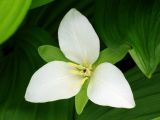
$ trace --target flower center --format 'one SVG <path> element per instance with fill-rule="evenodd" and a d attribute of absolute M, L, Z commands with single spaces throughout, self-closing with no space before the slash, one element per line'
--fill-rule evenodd
<path fill-rule="evenodd" d="M 88 79 L 91 75 L 92 73 L 92 65 L 83 66 L 81 65 L 76 64 L 71 62 L 69 62 L 69 65 L 75 68 L 72 70 L 71 69 L 71 73 L 84 77 Z"/>

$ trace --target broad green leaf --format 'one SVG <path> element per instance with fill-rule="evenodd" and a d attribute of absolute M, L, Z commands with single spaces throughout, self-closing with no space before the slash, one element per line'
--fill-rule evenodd
<path fill-rule="evenodd" d="M 157 118 L 151 119 L 154 120 L 160 120 L 160 117 L 155 117 Z"/>
<path fill-rule="evenodd" d="M 95 14 L 95 21 L 96 29 L 99 35 L 109 48 L 110 47 L 115 48 L 120 46 L 121 45 L 126 44 L 131 46 L 133 50 L 130 53 L 133 59 L 144 74 L 149 78 L 150 78 L 152 74 L 156 69 L 156 68 L 160 61 L 160 33 L 159 35 L 160 27 L 160 15 L 159 17 L 160 11 L 160 1 L 158 0 L 125 0 L 101 0 L 101 2 L 97 1 L 95 5 L 96 5 Z"/>
<path fill-rule="evenodd" d="M 0 0 L 0 44 L 1 44 L 6 40 L 15 32 L 25 16 L 29 8 L 31 1 L 32 0 Z"/>
<path fill-rule="evenodd" d="M 115 49 L 111 48 L 107 48 L 101 51 L 98 59 L 95 64 L 97 65 L 104 62 L 109 62 L 113 64 L 117 63 L 118 62 L 124 58 L 127 53 L 129 49 L 129 47 L 124 45 L 122 46 L 121 46 Z"/>
<path fill-rule="evenodd" d="M 151 78 L 152 74 L 154 72 L 155 68 L 153 70 L 152 72 L 146 73 L 146 70 L 147 69 L 144 63 L 145 60 L 142 59 L 142 57 L 133 49 L 129 51 L 130 55 L 132 56 L 133 59 L 139 68 L 144 74 L 147 75 L 148 78 Z M 156 66 L 155 67 L 156 67 Z"/>
<path fill-rule="evenodd" d="M 32 0 L 32 3 L 30 9 L 33 9 L 44 5 L 54 1 L 55 0 Z"/>
<path fill-rule="evenodd" d="M 53 5 L 38 8 L 30 11 L 24 24 L 23 29 L 27 26 L 36 26 L 41 27 L 50 33 L 52 36 L 57 37 L 57 31 L 60 21 L 69 9 L 73 7 L 81 11 L 92 23 L 92 20 L 96 19 L 92 25 L 95 25 L 96 31 L 100 37 L 100 39 L 104 41 L 110 50 L 103 50 L 106 51 L 114 51 L 121 45 L 126 44 L 132 47 L 138 59 L 142 59 L 145 64 L 144 71 L 152 69 L 154 71 L 153 67 L 145 67 L 148 66 L 158 66 L 153 62 L 159 63 L 157 57 L 159 52 L 153 52 L 158 50 L 158 37 L 155 36 L 156 41 L 154 47 L 152 40 L 149 38 L 154 38 L 154 34 L 159 32 L 158 28 L 158 23 L 159 19 L 150 18 L 150 22 L 152 20 L 153 24 L 148 24 L 149 19 L 144 20 L 146 16 L 155 16 L 149 12 L 153 2 L 158 2 L 153 6 L 156 8 L 152 10 L 157 18 L 159 15 L 159 8 L 155 6 L 159 6 L 159 1 L 151 0 L 114 0 L 116 1 L 108 0 L 95 1 L 91 0 L 83 0 L 78 2 L 74 0 L 67 1 L 63 0 L 61 1 L 57 0 Z M 8 40 L 2 48 L 0 45 L 0 120 L 22 120 L 22 118 L 25 120 L 75 120 L 74 116 L 74 102 L 71 100 L 60 101 L 42 104 L 32 104 L 24 101 L 24 93 L 30 79 L 34 72 L 44 64 L 37 52 L 38 47 L 46 44 L 50 45 L 53 43 L 53 39 L 46 39 L 43 34 L 42 30 L 29 29 L 28 31 L 17 33 L 9 42 Z M 137 69 L 133 69 L 126 74 L 136 97 L 136 101 L 137 107 L 134 109 L 128 110 L 105 107 L 95 105 L 89 101 L 81 116 L 76 119 L 79 120 L 104 120 L 108 119 L 115 120 L 149 120 L 160 116 L 160 104 L 159 77 L 160 79 L 159 71 L 156 72 L 151 80 L 146 79 Z M 145 43 L 144 38 L 136 37 L 142 35 L 142 34 L 148 38 Z M 104 52 L 102 61 L 107 61 L 105 58 L 106 53 L 111 53 L 109 52 Z M 143 26 L 151 27 L 143 31 Z M 108 16 L 107 18 L 102 18 L 103 15 Z M 122 57 L 114 59 L 119 61 Z M 148 64 L 148 60 L 153 61 Z M 142 13 L 146 13 L 146 15 L 141 15 Z M 158 29 L 156 30 L 150 29 L 150 28 Z M 95 12 L 97 17 L 94 17 Z M 143 20 L 137 20 L 144 18 Z M 134 39 L 138 39 L 135 42 Z"/>
<path fill-rule="evenodd" d="M 88 81 L 86 81 L 82 87 L 80 91 L 75 97 L 75 106 L 77 114 L 81 114 L 86 105 L 88 101 L 87 90 L 88 85 Z"/>
<path fill-rule="evenodd" d="M 39 54 L 44 61 L 49 62 L 57 60 L 58 61 L 68 61 L 60 50 L 59 48 L 49 45 L 42 45 L 44 46 L 40 46 L 38 49 Z"/>
<path fill-rule="evenodd" d="M 43 28 L 51 33 L 55 36 L 57 36 L 57 32 L 59 25 L 59 24 L 63 17 L 68 11 L 69 9 L 74 8 L 75 8 L 83 12 L 86 16 L 90 16 L 92 14 L 93 10 L 94 9 L 92 5 L 93 5 L 93 0 L 83 0 L 76 2 L 78 1 L 72 0 L 67 0 L 67 3 L 65 0 L 59 1 L 61 0 L 56 0 L 50 5 L 45 5 L 45 7 L 40 7 L 36 9 L 33 9 L 30 13 L 28 17 L 28 24 L 35 25 Z M 87 5 L 87 10 L 86 8 Z M 34 15 L 34 20 L 33 18 Z"/>
<path fill-rule="evenodd" d="M 11 41 L 7 41 L 3 46 L 0 46 L 1 49 L 2 47 L 2 55 L 0 59 L 0 77 L 1 75 L 0 82 L 0 120 L 55 120 L 72 120 L 74 107 L 74 103 L 73 99 L 69 100 L 63 100 L 55 102 L 45 103 L 40 104 L 30 103 L 24 100 L 24 95 L 29 82 L 31 77 L 35 71 L 45 64 L 44 62 L 39 55 L 37 50 L 39 46 L 46 44 L 53 44 L 53 39 L 48 39 L 47 34 L 49 37 L 49 34 L 41 29 L 36 28 L 32 29 L 22 30 L 13 37 Z"/>
<path fill-rule="evenodd" d="M 126 73 L 125 75 L 130 84 L 131 88 L 132 88 L 135 99 L 136 105 L 137 106 L 133 109 L 123 109 L 108 107 L 107 106 L 105 107 L 97 105 L 93 103 L 89 102 L 88 103 L 82 114 L 79 116 L 78 116 L 77 120 L 108 120 L 106 119 L 113 120 L 150 120 L 152 119 L 160 116 L 160 88 L 159 90 L 160 82 L 160 69 L 153 74 L 153 78 L 152 76 L 151 80 L 147 79 L 137 68 L 134 68 Z"/>

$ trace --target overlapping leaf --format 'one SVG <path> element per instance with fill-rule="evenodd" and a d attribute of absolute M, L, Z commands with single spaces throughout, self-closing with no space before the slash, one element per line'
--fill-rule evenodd
<path fill-rule="evenodd" d="M 160 61 L 160 33 L 159 35 L 160 27 L 160 1 L 158 0 L 105 0 L 100 0 L 102 1 L 97 1 L 96 5 L 95 16 L 96 22 L 95 20 L 97 30 L 99 34 L 102 39 L 109 47 L 113 47 L 114 48 L 118 46 L 123 44 L 127 44 L 131 46 L 133 48 L 130 52 L 131 55 L 134 60 L 138 66 L 145 75 L 150 78 L 152 74 L 155 70 Z"/>
<path fill-rule="evenodd" d="M 116 62 L 116 60 L 121 60 L 126 54 L 126 50 L 121 49 L 122 51 L 116 50 L 120 45 L 125 44 L 133 49 L 129 52 L 141 70 L 149 77 L 151 76 L 159 62 L 160 43 L 159 42 L 160 34 L 158 33 L 160 28 L 160 6 L 159 0 L 96 0 L 96 2 L 89 0 L 83 0 L 79 2 L 75 0 L 69 0 L 66 2 L 65 0 L 59 1 L 58 0 L 49 6 L 41 7 L 31 11 L 25 22 L 24 27 L 31 26 L 38 26 L 48 31 L 56 38 L 57 36 L 57 30 L 60 21 L 66 12 L 71 8 L 76 8 L 88 17 L 90 21 L 96 25 L 96 32 L 98 32 L 100 39 L 104 41 L 110 48 L 103 51 L 102 57 L 98 62 L 98 64 L 107 60 Z M 30 29 L 25 31 L 17 33 L 13 39 L 5 44 L 2 49 L 1 45 L 0 48 L 0 120 L 70 120 L 74 119 L 75 108 L 73 107 L 74 101 L 67 100 L 44 104 L 32 104 L 24 101 L 24 93 L 31 76 L 38 68 L 44 64 L 37 52 L 39 46 L 48 44 L 48 45 L 52 44 L 52 37 L 46 37 L 49 35 L 41 29 Z M 107 120 L 105 119 L 114 120 L 144 120 L 153 119 L 158 120 L 160 115 L 160 88 L 159 90 L 160 82 L 160 74 L 159 70 L 154 74 L 151 80 L 146 79 L 137 69 L 133 69 L 126 74 L 127 77 L 133 89 L 137 105 L 135 109 L 129 110 L 111 108 L 94 105 L 93 103 L 89 102 L 81 115 L 77 117 L 77 120 Z M 14 10 L 10 8 L 14 8 L 16 12 L 15 16 L 8 18 L 9 21 L 5 21 L 5 29 L 0 26 L 0 34 L 3 33 L 0 37 L 0 44 L 5 40 L 1 38 L 7 38 L 15 31 L 22 20 L 19 17 L 23 18 L 28 4 L 21 4 L 28 0 L 0 0 L 0 15 L 3 13 L 6 15 L 7 10 Z M 47 59 L 47 61 L 53 60 L 51 59 L 55 57 L 54 55 Z M 4 17 L 0 17 L 0 21 L 7 18 Z M 3 4 L 9 2 L 8 7 Z M 19 3 L 19 8 L 14 6 Z M 45 48 L 41 51 L 47 52 Z M 55 50 L 52 51 L 58 55 Z M 108 57 L 105 55 L 111 53 Z M 15 5 L 11 3 L 15 1 Z M 109 57 L 114 55 L 116 57 Z M 8 16 L 11 15 L 12 11 Z M 23 12 L 23 15 L 20 13 Z M 95 21 L 91 21 L 95 19 Z M 2 25 L 1 21 L 0 25 Z M 50 1 L 52 0 L 45 0 Z"/>
<path fill-rule="evenodd" d="M 16 31 L 18 26 L 19 26 L 26 14 L 30 6 L 31 0 L 0 0 L 0 44 L 4 42 L 6 40 Z"/>
<path fill-rule="evenodd" d="M 47 62 L 56 61 L 70 61 L 66 58 L 65 57 L 59 48 L 55 47 L 56 46 L 46 45 L 42 45 L 44 46 L 40 46 L 38 49 L 39 54 L 43 60 Z"/>
<path fill-rule="evenodd" d="M 32 3 L 30 8 L 33 9 L 44 5 L 54 1 L 55 0 L 32 0 Z"/>

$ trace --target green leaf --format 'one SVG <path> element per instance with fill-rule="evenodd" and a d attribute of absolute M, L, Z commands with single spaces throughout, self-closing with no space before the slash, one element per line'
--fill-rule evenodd
<path fill-rule="evenodd" d="M 151 78 L 152 74 L 156 68 L 154 68 L 152 72 L 147 73 L 146 68 L 146 67 L 142 58 L 134 49 L 133 49 L 129 51 L 130 54 L 137 65 L 142 72 L 149 78 Z"/>
<path fill-rule="evenodd" d="M 30 28 L 32 29 L 22 30 L 13 37 L 11 41 L 7 41 L 7 44 L 1 46 L 3 55 L 0 59 L 0 77 L 1 75 L 0 82 L 0 120 L 55 120 L 71 120 L 74 112 L 74 103 L 73 99 L 67 100 L 63 100 L 55 102 L 45 103 L 40 104 L 30 103 L 24 100 L 24 98 L 25 92 L 31 77 L 35 71 L 45 64 L 44 62 L 39 55 L 37 50 L 39 46 L 43 45 L 44 44 L 53 44 L 53 37 L 52 39 L 48 39 L 47 35 L 50 36 L 47 32 L 41 29 L 37 28 Z"/>
<path fill-rule="evenodd" d="M 160 120 L 160 117 L 155 117 L 157 118 L 151 119 L 154 120 Z"/>
<path fill-rule="evenodd" d="M 160 120 L 160 117 L 155 117 L 157 118 L 151 119 L 154 120 Z"/>
<path fill-rule="evenodd" d="M 136 107 L 133 109 L 124 109 L 109 107 L 105 107 L 94 104 L 90 102 L 88 102 L 88 103 L 82 114 L 80 116 L 76 116 L 78 117 L 77 120 L 94 120 L 92 119 L 99 120 L 108 120 L 106 119 L 113 120 L 150 120 L 159 116 L 160 116 L 160 88 L 159 90 L 160 82 L 160 69 L 153 74 L 153 76 L 150 81 L 149 79 L 148 79 L 136 68 L 129 70 L 125 75 L 127 79 L 128 80 L 133 92 L 136 104 Z"/>
<path fill-rule="evenodd" d="M 117 63 L 118 62 L 124 58 L 127 53 L 129 49 L 129 47 L 125 45 L 121 46 L 115 49 L 111 48 L 107 48 L 101 51 L 100 54 L 99 58 L 98 59 L 95 64 L 97 64 L 97 65 L 104 62 L 109 62 L 113 64 Z"/>
<path fill-rule="evenodd" d="M 0 17 L 1 15 L 0 20 L 0 44 L 1 44 L 6 40 L 15 32 L 25 16 L 29 8 L 31 1 L 32 0 L 0 0 Z"/>
<path fill-rule="evenodd" d="M 33 9 L 47 4 L 54 1 L 55 0 L 32 0 L 32 3 L 30 9 Z"/>
<path fill-rule="evenodd" d="M 133 59 L 142 72 L 143 72 L 149 79 L 155 70 L 156 70 L 157 66 L 160 62 L 160 33 L 159 35 L 160 27 L 160 9 L 159 4 L 160 6 L 160 1 L 158 0 L 147 1 L 143 0 L 120 0 L 122 1 L 116 0 L 115 1 L 109 0 L 102 0 L 101 2 L 97 1 L 95 5 L 96 5 L 95 14 L 95 23 L 96 29 L 103 41 L 105 42 L 108 47 L 116 48 L 120 46 L 121 45 L 126 44 L 131 46 L 133 50 L 130 53 Z"/>
<path fill-rule="evenodd" d="M 69 0 L 66 2 L 65 0 L 59 1 L 61 0 L 55 0 L 54 3 L 54 4 L 49 5 L 45 5 L 45 7 L 40 7 L 36 9 L 33 9 L 30 13 L 28 19 L 30 21 L 26 22 L 32 25 L 35 25 L 36 23 L 36 26 L 43 27 L 44 29 L 57 36 L 57 31 L 59 26 L 59 22 L 61 21 L 63 16 L 67 13 L 69 9 L 74 8 L 79 9 L 77 10 L 84 11 L 85 8 L 85 15 L 91 15 L 91 12 L 92 14 L 94 7 L 90 4 L 93 4 L 93 0 L 83 0 L 76 2 L 74 1 L 76 0 Z M 92 7 L 88 7 L 91 5 Z M 86 5 L 87 7 L 88 5 L 87 9 L 86 9 Z M 34 15 L 34 20 L 33 18 Z M 38 0 L 40 1 L 42 0 Z"/>
<path fill-rule="evenodd" d="M 77 114 L 79 114 L 80 115 L 85 107 L 88 101 L 87 90 L 88 85 L 88 81 L 86 81 L 82 87 L 80 91 L 75 97 L 75 106 Z"/>
<path fill-rule="evenodd" d="M 42 45 L 44 46 L 40 46 L 38 49 L 38 51 L 42 59 L 47 62 L 56 61 L 54 60 L 61 61 L 68 61 L 60 50 L 59 48 L 49 45 Z"/>

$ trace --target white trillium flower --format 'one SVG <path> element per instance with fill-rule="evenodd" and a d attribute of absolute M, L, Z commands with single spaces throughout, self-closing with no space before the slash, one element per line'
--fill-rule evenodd
<path fill-rule="evenodd" d="M 31 79 L 26 91 L 25 98 L 28 101 L 36 103 L 40 103 L 59 100 L 62 99 L 67 99 L 72 97 L 76 95 L 80 91 L 82 86 L 84 82 L 88 80 L 89 82 L 87 90 L 87 95 L 90 100 L 96 104 L 104 106 L 110 106 L 120 108 L 131 108 L 135 107 L 135 104 L 132 92 L 130 87 L 122 72 L 114 65 L 110 63 L 106 62 L 99 65 L 95 68 L 93 68 L 93 65 L 99 56 L 100 50 L 100 46 L 99 39 L 95 31 L 90 23 L 87 18 L 75 9 L 71 9 L 64 17 L 60 24 L 58 32 L 59 41 L 60 49 L 64 53 L 65 57 L 74 62 L 54 61 L 50 62 L 45 65 L 35 72 Z"/>

